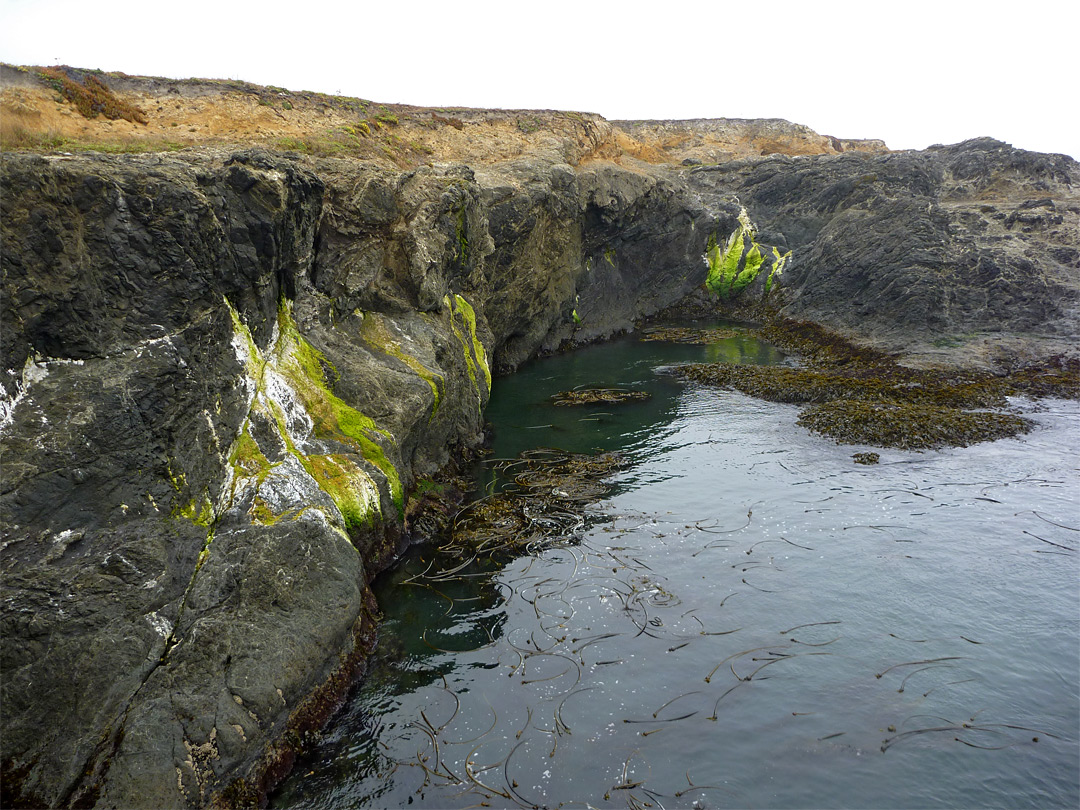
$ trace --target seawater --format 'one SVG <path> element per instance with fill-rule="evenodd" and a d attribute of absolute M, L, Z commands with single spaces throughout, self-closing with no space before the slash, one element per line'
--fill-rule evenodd
<path fill-rule="evenodd" d="M 798 408 L 674 380 L 669 368 L 683 362 L 789 363 L 775 348 L 739 335 L 705 347 L 645 342 L 631 337 L 530 364 L 511 377 L 497 379 L 488 415 L 493 424 L 495 459 L 542 446 L 577 452 L 620 451 L 628 460 L 580 533 L 530 555 L 460 565 L 429 547 L 417 547 L 376 585 L 385 620 L 370 676 L 272 801 L 273 807 L 516 807 L 1039 808 L 1080 806 L 1080 469 L 1080 406 L 1075 402 L 1012 403 L 1038 423 L 1034 432 L 1017 439 L 933 452 L 880 451 L 879 465 L 857 466 L 851 455 L 876 448 L 835 444 L 796 425 Z M 581 386 L 649 390 L 651 400 L 614 406 L 554 408 L 550 395 Z M 489 469 L 478 472 L 482 493 L 499 486 Z"/>

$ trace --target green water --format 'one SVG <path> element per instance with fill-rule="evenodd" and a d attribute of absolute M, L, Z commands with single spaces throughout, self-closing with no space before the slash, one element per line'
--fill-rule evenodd
<path fill-rule="evenodd" d="M 795 425 L 798 408 L 675 381 L 665 369 L 691 361 L 785 363 L 776 350 L 742 337 L 703 347 L 641 342 L 632 338 L 531 364 L 513 376 L 497 380 L 490 408 L 496 459 L 547 445 L 578 452 L 619 450 L 629 460 L 583 529 L 538 553 L 457 568 L 431 548 L 415 548 L 376 588 L 386 618 L 371 675 L 273 800 L 274 807 L 984 807 L 1075 807 L 1080 805 L 1080 540 L 1078 403 L 1014 403 L 1040 424 L 1029 436 L 964 449 L 922 453 L 882 450 L 879 466 L 854 465 L 851 454 L 868 448 L 836 445 Z M 647 402 L 580 408 L 554 408 L 550 395 L 580 386 L 633 388 L 653 393 Z M 490 472 L 479 472 L 484 487 L 495 486 Z"/>

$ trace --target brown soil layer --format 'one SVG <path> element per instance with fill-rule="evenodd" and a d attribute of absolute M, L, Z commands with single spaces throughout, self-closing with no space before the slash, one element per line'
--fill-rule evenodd
<path fill-rule="evenodd" d="M 202 146 L 231 147 L 259 146 L 317 156 L 357 157 L 406 169 L 434 161 L 491 163 L 539 153 L 555 153 L 572 166 L 600 159 L 633 165 L 637 161 L 655 164 L 701 163 L 767 154 L 834 154 L 845 151 L 888 151 L 880 141 L 850 141 L 819 135 L 808 128 L 779 120 L 718 119 L 703 127 L 701 122 L 609 122 L 598 114 L 567 111 L 430 108 L 259 85 L 233 80 L 155 78 L 66 67 L 18 67 L 0 64 L 0 144 L 6 149 L 126 152 L 171 151 Z"/>

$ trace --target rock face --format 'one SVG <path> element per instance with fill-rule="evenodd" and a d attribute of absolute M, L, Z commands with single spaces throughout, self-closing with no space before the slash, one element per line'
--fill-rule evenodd
<path fill-rule="evenodd" d="M 692 169 L 691 180 L 705 194 L 731 195 L 743 204 L 759 227 L 761 240 L 793 252 L 784 274 L 783 314 L 814 321 L 889 350 L 903 352 L 912 362 L 941 362 L 998 367 L 1020 360 L 1075 350 L 1080 324 L 1080 166 L 1072 157 L 1025 152 L 989 138 L 929 150 L 878 155 L 848 154 L 807 159 L 780 156 Z"/>
<path fill-rule="evenodd" d="M 409 541 L 408 502 L 417 482 L 480 441 L 492 372 L 508 372 L 538 353 L 607 336 L 702 289 L 707 244 L 725 240 L 749 216 L 765 254 L 792 251 L 782 277 L 766 292 L 771 257 L 745 297 L 922 355 L 939 339 L 977 344 L 967 333 L 1040 336 L 1047 351 L 1077 338 L 1079 171 L 1072 159 L 1020 152 L 990 140 L 914 153 L 768 157 L 693 168 L 564 161 L 559 149 L 482 167 L 442 163 L 406 171 L 360 161 L 250 151 L 112 157 L 4 155 L 0 440 L 4 452 L 0 544 L 4 805 L 182 807 L 253 802 L 282 774 L 305 733 L 325 720 L 363 664 L 377 617 L 367 583 Z"/>

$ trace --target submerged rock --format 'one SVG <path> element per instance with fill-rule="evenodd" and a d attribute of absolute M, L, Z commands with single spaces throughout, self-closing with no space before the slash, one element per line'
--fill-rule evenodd
<path fill-rule="evenodd" d="M 951 370 L 911 369 L 876 353 L 863 353 L 833 335 L 816 330 L 794 330 L 790 325 L 761 330 L 778 336 L 797 335 L 796 345 L 806 348 L 809 361 L 818 367 L 800 368 L 722 364 L 689 364 L 676 370 L 682 378 L 719 387 L 729 387 L 769 401 L 803 404 L 798 424 L 847 444 L 863 444 L 912 450 L 968 445 L 1023 434 L 1035 427 L 1031 420 L 1004 412 L 1008 396 L 1076 396 L 1080 391 L 1080 363 L 1052 359 L 1042 366 L 1030 367 L 1010 376 Z"/>

